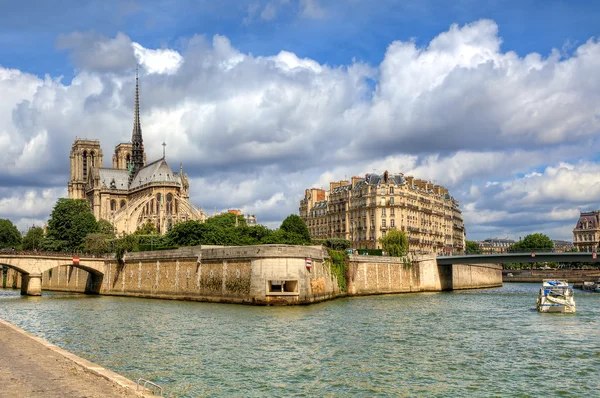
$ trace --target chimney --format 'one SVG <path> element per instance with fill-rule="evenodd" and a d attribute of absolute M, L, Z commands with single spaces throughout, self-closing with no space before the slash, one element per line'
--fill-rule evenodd
<path fill-rule="evenodd" d="M 351 180 L 352 180 L 352 187 L 355 187 L 358 182 L 362 180 L 362 178 L 357 176 L 353 176 Z"/>

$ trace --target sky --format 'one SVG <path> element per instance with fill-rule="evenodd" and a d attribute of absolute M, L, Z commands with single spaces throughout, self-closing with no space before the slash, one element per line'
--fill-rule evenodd
<path fill-rule="evenodd" d="M 44 225 L 58 198 L 67 196 L 70 147 L 76 137 L 101 139 L 105 167 L 110 167 L 114 145 L 130 140 L 133 121 L 135 69 L 139 64 L 142 128 L 148 161 L 159 158 L 166 142 L 166 160 L 175 171 L 181 163 L 190 180 L 191 202 L 210 213 L 233 209 L 256 215 L 259 222 L 275 229 L 287 215 L 297 212 L 306 187 L 328 188 L 329 182 L 373 172 L 401 172 L 445 186 L 462 206 L 468 240 L 496 237 L 517 239 L 539 231 L 555 239 L 570 240 L 580 211 L 600 209 L 600 157 L 595 149 L 600 140 L 600 83 L 599 2 L 555 0 L 441 1 L 292 0 L 72 1 L 0 1 L 0 213 L 0 218 L 9 218 L 23 231 L 33 225 Z"/>

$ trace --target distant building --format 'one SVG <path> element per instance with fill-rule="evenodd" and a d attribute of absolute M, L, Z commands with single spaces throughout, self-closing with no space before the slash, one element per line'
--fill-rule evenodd
<path fill-rule="evenodd" d="M 480 250 L 484 253 L 504 253 L 508 252 L 509 247 L 516 243 L 514 240 L 506 238 L 507 239 L 497 238 L 489 238 L 478 242 Z"/>
<path fill-rule="evenodd" d="M 247 226 L 253 226 L 257 225 L 257 219 L 255 215 L 243 215 L 242 211 L 237 209 L 230 209 L 226 212 L 233 214 L 237 216 L 242 216 L 245 218 Z"/>
<path fill-rule="evenodd" d="M 553 240 L 553 247 L 555 252 L 559 253 L 573 251 L 574 247 L 573 243 L 569 241 L 559 240 Z"/>
<path fill-rule="evenodd" d="M 406 231 L 409 239 L 410 250 L 426 252 L 447 252 L 463 253 L 465 246 L 465 230 L 459 203 L 442 186 L 401 174 L 390 174 L 386 171 L 382 174 L 368 174 L 364 177 L 352 177 L 351 181 L 345 180 L 330 183 L 329 191 L 313 188 L 305 190 L 305 197 L 300 202 L 299 211 L 308 228 L 312 238 L 324 239 L 329 238 L 340 238 L 349 240 L 353 248 L 381 248 L 380 240 L 389 230 L 396 229 Z"/>
<path fill-rule="evenodd" d="M 598 249 L 600 237 L 600 210 L 585 212 L 581 212 L 579 218 L 573 231 L 573 245 L 580 251 L 597 251 Z"/>

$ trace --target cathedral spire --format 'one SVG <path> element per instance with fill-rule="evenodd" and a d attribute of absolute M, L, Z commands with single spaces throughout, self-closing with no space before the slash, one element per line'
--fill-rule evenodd
<path fill-rule="evenodd" d="M 144 165 L 144 149 L 140 119 L 139 102 L 139 82 L 138 69 L 136 66 L 136 79 L 135 98 L 134 121 L 132 135 L 132 158 L 133 166 L 131 174 L 131 179 Z"/>

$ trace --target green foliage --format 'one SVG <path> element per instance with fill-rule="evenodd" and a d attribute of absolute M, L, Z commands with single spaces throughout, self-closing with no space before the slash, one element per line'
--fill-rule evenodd
<path fill-rule="evenodd" d="M 327 239 L 318 239 L 314 238 L 312 239 L 311 240 L 311 245 L 318 246 L 320 245 L 325 246 L 326 244 Z"/>
<path fill-rule="evenodd" d="M 270 230 L 264 226 L 259 225 L 250 227 L 246 225 L 239 224 L 235 228 L 235 215 L 229 213 L 217 216 L 221 218 L 217 221 L 201 223 L 196 221 L 188 221 L 176 224 L 166 235 L 166 240 L 165 244 L 173 246 L 216 245 L 234 246 L 268 244 L 279 244 L 302 245 L 311 244 L 305 237 L 294 232 L 281 229 L 276 231 Z"/>
<path fill-rule="evenodd" d="M 311 241 L 310 233 L 306 225 L 302 219 L 297 215 L 291 214 L 283 221 L 280 227 L 280 230 L 285 232 L 291 234 L 297 235 L 301 239 L 303 243 L 297 243 L 301 244 L 310 245 Z"/>
<path fill-rule="evenodd" d="M 43 244 L 44 237 L 44 233 L 42 227 L 31 227 L 27 232 L 22 241 L 22 250 L 36 250 L 41 248 Z"/>
<path fill-rule="evenodd" d="M 206 224 L 215 226 L 223 228 L 232 228 L 236 226 L 236 217 L 238 221 L 238 226 L 245 226 L 247 225 L 245 217 L 241 215 L 236 216 L 235 214 L 231 213 L 225 213 L 206 219 Z"/>
<path fill-rule="evenodd" d="M 98 233 L 103 234 L 113 238 L 115 237 L 114 229 L 113 225 L 109 221 L 104 219 L 100 219 L 98 222 Z"/>
<path fill-rule="evenodd" d="M 336 238 L 329 238 L 325 240 L 324 245 L 325 247 L 330 248 L 336 250 L 344 251 L 350 248 L 351 247 L 351 243 L 349 240 Z"/>
<path fill-rule="evenodd" d="M 90 210 L 88 201 L 82 199 L 70 199 L 60 198 L 57 202 L 51 214 L 51 218 L 48 222 L 47 235 L 48 238 L 55 241 L 62 241 L 64 246 L 63 250 L 79 250 L 83 248 L 83 239 L 90 233 L 94 233 L 98 231 L 98 224 Z"/>
<path fill-rule="evenodd" d="M 60 252 L 68 251 L 68 244 L 66 241 L 54 239 L 54 238 L 46 236 L 41 243 L 40 249 L 43 251 L 47 251 Z"/>
<path fill-rule="evenodd" d="M 474 241 L 466 240 L 465 243 L 466 249 L 466 253 L 469 254 L 481 254 L 481 250 L 478 243 Z"/>
<path fill-rule="evenodd" d="M 154 223 L 149 220 L 142 226 L 138 227 L 134 234 L 137 235 L 158 235 L 159 233 Z"/>
<path fill-rule="evenodd" d="M 396 229 L 391 229 L 385 236 L 380 238 L 379 240 L 382 245 L 382 250 L 386 252 L 388 256 L 395 257 L 400 257 L 405 256 L 408 252 L 408 239 L 404 231 Z"/>
<path fill-rule="evenodd" d="M 526 236 L 520 241 L 512 245 L 508 250 L 519 251 L 524 251 L 532 249 L 553 249 L 553 242 L 549 237 L 544 234 L 540 233 L 535 233 Z"/>
<path fill-rule="evenodd" d="M 96 254 L 102 254 L 107 253 L 111 251 L 111 236 L 106 234 L 98 233 L 91 233 L 86 236 L 84 240 L 84 250 L 89 253 Z"/>
<path fill-rule="evenodd" d="M 349 258 L 348 254 L 344 251 L 340 251 L 332 249 L 328 249 L 329 259 L 330 263 L 330 267 L 332 275 L 336 277 L 340 291 L 345 292 L 347 289 L 347 274 L 349 267 Z"/>
<path fill-rule="evenodd" d="M 168 241 L 166 236 L 162 235 L 141 235 L 133 234 L 136 236 L 138 244 L 138 250 L 141 251 L 166 250 L 171 249 L 176 249 L 177 245 L 173 245 Z"/>
<path fill-rule="evenodd" d="M 0 248 L 13 248 L 21 246 L 21 235 L 16 227 L 10 220 L 6 219 L 0 219 Z"/>
<path fill-rule="evenodd" d="M 115 257 L 117 261 L 121 263 L 125 254 L 129 252 L 134 252 L 139 250 L 138 241 L 138 236 L 131 234 L 132 235 L 126 234 L 120 238 L 113 241 L 114 247 Z"/>

